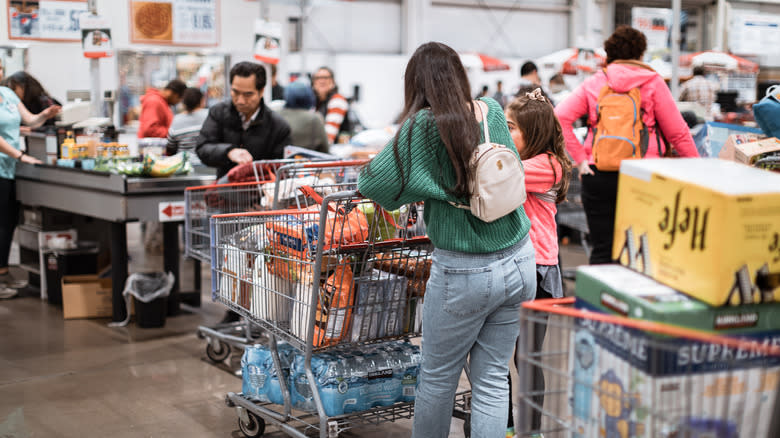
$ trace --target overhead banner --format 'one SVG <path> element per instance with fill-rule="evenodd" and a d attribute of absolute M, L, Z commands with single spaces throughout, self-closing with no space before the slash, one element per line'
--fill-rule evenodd
<path fill-rule="evenodd" d="M 219 31 L 218 0 L 154 0 L 142 1 L 130 0 L 131 38 L 132 43 L 143 43 L 194 46 L 216 46 L 219 42 Z"/>
<path fill-rule="evenodd" d="M 82 0 L 68 1 L 51 0 L 47 1 L 7 0 L 8 34 L 9 39 L 43 40 L 76 41 L 80 40 L 80 33 L 79 18 L 81 14 L 87 11 L 87 2 Z"/>
<path fill-rule="evenodd" d="M 275 22 L 270 22 L 260 19 L 255 22 L 254 58 L 259 61 L 271 64 L 278 64 L 281 56 L 281 23 Z"/>
<path fill-rule="evenodd" d="M 113 56 L 113 45 L 110 27 L 110 21 L 108 17 L 84 13 L 80 18 L 80 24 L 81 28 L 83 53 L 86 58 L 101 58 Z"/>

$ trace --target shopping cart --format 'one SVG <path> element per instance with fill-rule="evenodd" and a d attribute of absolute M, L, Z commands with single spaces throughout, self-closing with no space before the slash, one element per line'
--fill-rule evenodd
<path fill-rule="evenodd" d="M 248 437 L 262 436 L 268 420 L 290 436 L 303 437 L 315 431 L 321 437 L 333 437 L 360 424 L 379 424 L 413 416 L 413 401 L 391 398 L 365 409 L 336 411 L 332 406 L 356 406 L 357 400 L 332 403 L 333 394 L 321 395 L 317 379 L 323 368 L 312 369 L 312 361 L 324 354 L 356 356 L 355 351 L 392 340 L 407 340 L 420 335 L 424 290 L 430 267 L 431 244 L 427 237 L 409 235 L 416 221 L 414 209 L 408 206 L 390 213 L 353 191 L 340 191 L 321 198 L 304 187 L 301 208 L 251 213 L 213 216 L 211 222 L 213 298 L 261 327 L 268 335 L 268 349 L 272 354 L 275 373 L 283 397 L 279 404 L 259 403 L 242 393 L 228 393 L 226 399 L 228 406 L 237 408 L 239 428 Z M 351 362 L 349 374 L 367 380 L 392 376 L 378 361 Z M 279 353 L 279 340 L 297 352 L 297 378 L 291 365 L 284 366 Z M 466 407 L 469 393 L 458 394 L 457 407 Z M 468 413 L 461 410 L 457 415 L 466 418 Z"/>
<path fill-rule="evenodd" d="M 609 315 L 575 308 L 574 297 L 526 302 L 521 312 L 521 336 L 532 340 L 536 330 L 547 330 L 543 351 L 533 351 L 528 347 L 520 347 L 518 364 L 520 413 L 516 427 L 519 436 L 530 433 L 532 421 L 539 421 L 545 437 L 694 437 L 723 438 L 780 436 L 780 406 L 778 398 L 780 379 L 780 332 L 763 333 L 755 338 L 725 337 L 679 327 Z M 544 379 L 531 379 L 536 371 L 543 371 Z"/>
<path fill-rule="evenodd" d="M 296 188 L 306 184 L 322 194 L 356 187 L 357 176 L 360 168 L 366 164 L 367 160 L 343 161 L 303 161 L 287 159 L 274 160 L 262 160 L 253 162 L 254 181 L 193 187 L 185 190 L 185 251 L 186 255 L 202 262 L 211 263 L 209 225 L 209 220 L 212 215 L 269 210 L 284 205 L 301 205 Z M 206 355 L 212 362 L 219 363 L 227 359 L 234 348 L 242 349 L 260 337 L 262 333 L 248 321 L 238 321 L 212 326 L 198 326 L 197 337 L 207 340 Z"/>

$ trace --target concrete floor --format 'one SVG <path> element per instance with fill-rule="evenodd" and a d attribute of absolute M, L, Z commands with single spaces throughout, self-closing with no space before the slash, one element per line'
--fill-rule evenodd
<path fill-rule="evenodd" d="M 243 437 L 238 429 L 236 411 L 225 406 L 225 393 L 241 391 L 241 381 L 230 369 L 237 369 L 238 353 L 218 367 L 207 360 L 205 353 L 205 342 L 195 336 L 197 325 L 214 325 L 224 314 L 223 306 L 210 302 L 210 291 L 203 291 L 202 308 L 185 307 L 181 315 L 167 319 L 166 327 L 158 329 L 141 329 L 132 324 L 123 328 L 108 328 L 106 319 L 63 321 L 61 309 L 30 295 L 0 302 L 0 438 L 66 437 Z M 131 261 L 130 272 L 157 271 L 162 264 L 162 255 L 144 254 L 137 225 L 128 225 Z M 406 437 L 410 435 L 411 419 L 352 430 L 340 435 L 347 437 Z M 563 265 L 570 268 L 585 262 L 584 252 L 577 246 L 562 247 Z M 186 261 L 182 267 L 183 290 L 192 289 L 192 265 Z M 463 421 L 453 419 L 450 437 L 463 437 Z M 269 425 L 264 436 L 273 438 L 287 436 Z M 202 276 L 204 288 L 210 286 L 209 273 L 205 266 Z M 468 388 L 468 383 L 461 378 L 463 388 Z"/>

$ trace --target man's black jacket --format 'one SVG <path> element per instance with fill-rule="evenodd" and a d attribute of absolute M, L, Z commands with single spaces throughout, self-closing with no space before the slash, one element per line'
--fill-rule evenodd
<path fill-rule="evenodd" d="M 217 178 L 223 176 L 236 164 L 228 159 L 227 155 L 230 150 L 236 148 L 244 148 L 250 152 L 254 160 L 283 158 L 283 147 L 291 144 L 290 127 L 283 118 L 269 109 L 261 99 L 260 106 L 261 110 L 245 132 L 243 128 L 241 118 L 231 101 L 222 102 L 211 107 L 197 139 L 196 152 L 203 164 L 217 168 Z"/>

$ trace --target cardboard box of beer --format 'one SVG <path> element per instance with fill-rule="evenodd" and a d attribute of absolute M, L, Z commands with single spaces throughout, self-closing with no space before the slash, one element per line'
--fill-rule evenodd
<path fill-rule="evenodd" d="M 765 303 L 780 300 L 780 175 L 729 161 L 713 159 L 645 159 L 622 161 L 620 173 L 612 257 L 622 264 L 639 271 L 671 287 L 713 306 Z"/>
<path fill-rule="evenodd" d="M 615 328 L 600 333 L 608 324 L 604 323 L 591 329 L 573 331 L 570 336 L 569 368 L 572 377 L 568 388 L 573 429 L 572 437 L 621 437 L 644 438 L 689 436 L 694 437 L 764 437 L 768 435 L 780 374 L 780 366 L 757 364 L 733 367 L 733 363 L 726 363 L 702 371 L 678 373 L 656 373 L 651 369 L 637 366 L 625 357 L 649 350 L 635 347 L 647 339 Z"/>
<path fill-rule="evenodd" d="M 575 321 L 576 330 L 570 336 L 571 347 L 570 364 L 574 379 L 570 386 L 575 436 L 617 436 L 614 432 L 629 432 L 620 436 L 645 437 L 700 436 L 767 436 L 768 422 L 755 420 L 770 414 L 777 393 L 780 376 L 780 358 L 747 348 L 753 345 L 780 346 L 780 303 L 722 307 L 710 307 L 648 277 L 618 265 L 582 266 L 577 273 L 575 307 L 584 310 L 670 324 L 737 338 L 744 342 L 738 346 L 703 342 L 634 329 L 622 325 L 582 318 Z"/>

